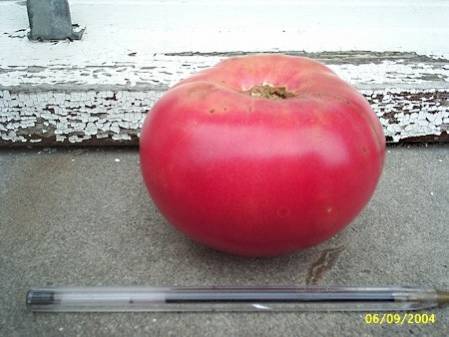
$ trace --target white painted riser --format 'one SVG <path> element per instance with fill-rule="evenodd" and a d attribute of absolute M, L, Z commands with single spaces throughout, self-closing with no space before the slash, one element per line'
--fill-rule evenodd
<path fill-rule="evenodd" d="M 410 1 L 371 2 L 353 1 L 295 1 L 281 0 L 277 2 L 257 1 L 238 2 L 213 0 L 209 1 L 70 0 L 73 21 L 88 27 L 82 41 L 51 43 L 30 42 L 25 36 L 28 24 L 24 2 L 0 0 L 0 145 L 117 144 L 137 144 L 140 127 L 146 113 L 165 90 L 180 80 L 225 58 L 252 52 L 281 52 L 312 57 L 325 63 L 364 94 L 381 120 L 388 142 L 415 141 L 417 136 L 427 140 L 447 140 L 449 125 L 449 3 L 435 0 L 426 2 Z"/>

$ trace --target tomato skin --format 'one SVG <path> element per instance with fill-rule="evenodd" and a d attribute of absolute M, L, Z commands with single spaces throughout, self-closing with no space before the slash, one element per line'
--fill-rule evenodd
<path fill-rule="evenodd" d="M 382 170 L 385 152 L 385 140 L 380 123 L 367 102 L 358 92 L 322 64 L 307 58 L 279 55 L 257 55 L 229 59 L 180 83 L 168 91 L 154 106 L 145 120 L 141 133 L 140 146 L 141 167 L 145 183 L 154 202 L 170 223 L 193 239 L 216 249 L 234 254 L 250 256 L 271 256 L 290 252 L 316 244 L 331 237 L 354 219 L 373 194 Z M 287 87 L 296 97 L 276 100 L 251 96 L 245 92 L 252 87 L 263 83 Z"/>

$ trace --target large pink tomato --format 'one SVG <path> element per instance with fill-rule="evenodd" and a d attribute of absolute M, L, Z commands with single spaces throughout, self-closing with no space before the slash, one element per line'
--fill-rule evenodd
<path fill-rule="evenodd" d="M 193 239 L 218 250 L 249 256 L 268 256 L 294 251 L 326 240 L 343 228 L 361 211 L 372 195 L 382 170 L 385 150 L 385 140 L 380 123 L 367 102 L 357 91 L 325 66 L 308 58 L 281 55 L 257 55 L 228 59 L 181 82 L 166 92 L 151 110 L 143 125 L 140 143 L 141 168 L 149 192 L 156 205 L 170 223 Z"/>

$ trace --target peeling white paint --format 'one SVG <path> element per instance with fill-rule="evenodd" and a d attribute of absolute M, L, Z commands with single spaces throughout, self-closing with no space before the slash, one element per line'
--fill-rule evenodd
<path fill-rule="evenodd" d="M 1 100 L 9 107 L 0 115 L 0 142 L 24 142 L 37 143 L 49 138 L 52 142 L 79 143 L 88 140 L 102 140 L 109 139 L 115 142 L 126 143 L 138 139 L 143 120 L 147 112 L 155 101 L 163 94 L 159 91 L 136 92 L 130 91 L 107 91 L 95 92 L 95 95 L 88 95 L 84 92 L 71 92 L 67 93 L 55 92 L 38 93 L 42 100 L 38 100 L 28 108 L 28 114 L 23 117 L 21 112 L 26 103 L 32 101 L 37 93 L 31 93 L 3 91 Z M 434 135 L 439 135 L 444 131 L 449 131 L 449 90 L 424 89 L 420 90 L 382 89 L 366 90 L 360 90 L 370 103 L 378 116 L 384 128 L 385 134 L 394 142 L 411 137 Z M 46 103 L 57 96 L 64 99 L 59 98 L 59 103 L 50 105 Z M 109 98 L 115 95 L 117 99 L 112 106 Z"/>
<path fill-rule="evenodd" d="M 37 93 L 17 92 L 3 90 L 0 99 L 7 108 L 3 110 L 0 116 L 0 141 L 39 143 L 42 139 L 55 137 L 54 142 L 79 143 L 93 138 L 102 139 L 110 137 L 115 141 L 126 140 L 131 140 L 141 126 L 144 116 L 155 100 L 160 96 L 161 92 L 119 92 L 121 97 L 127 97 L 126 101 L 115 102 L 112 107 L 110 98 L 115 94 L 111 91 L 100 91 L 88 95 L 84 92 L 54 92 L 50 91 Z M 26 116 L 22 113 L 28 105 Z M 46 102 L 59 101 L 51 105 Z M 42 97 L 36 101 L 36 97 Z"/>
<path fill-rule="evenodd" d="M 420 91 L 414 90 L 411 92 L 395 90 L 389 90 L 388 94 L 385 90 L 363 90 L 362 93 L 366 96 L 379 118 L 384 129 L 386 136 L 391 138 L 393 142 L 397 142 L 403 139 L 414 137 L 433 135 L 439 136 L 444 131 L 449 132 L 449 123 L 443 122 L 449 119 L 449 90 L 441 90 L 429 89 Z"/>

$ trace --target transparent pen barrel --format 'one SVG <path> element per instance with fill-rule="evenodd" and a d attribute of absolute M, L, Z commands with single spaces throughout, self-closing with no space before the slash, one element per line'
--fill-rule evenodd
<path fill-rule="evenodd" d="M 87 311 L 96 312 L 145 311 L 175 312 L 238 311 L 242 312 L 261 311 L 383 311 L 416 310 L 438 306 L 436 291 L 432 290 L 404 288 L 354 288 L 332 287 L 306 287 L 304 288 L 57 288 L 35 289 L 30 290 L 27 295 L 27 305 L 33 311 L 41 311 L 50 312 L 55 311 L 78 312 Z"/>

